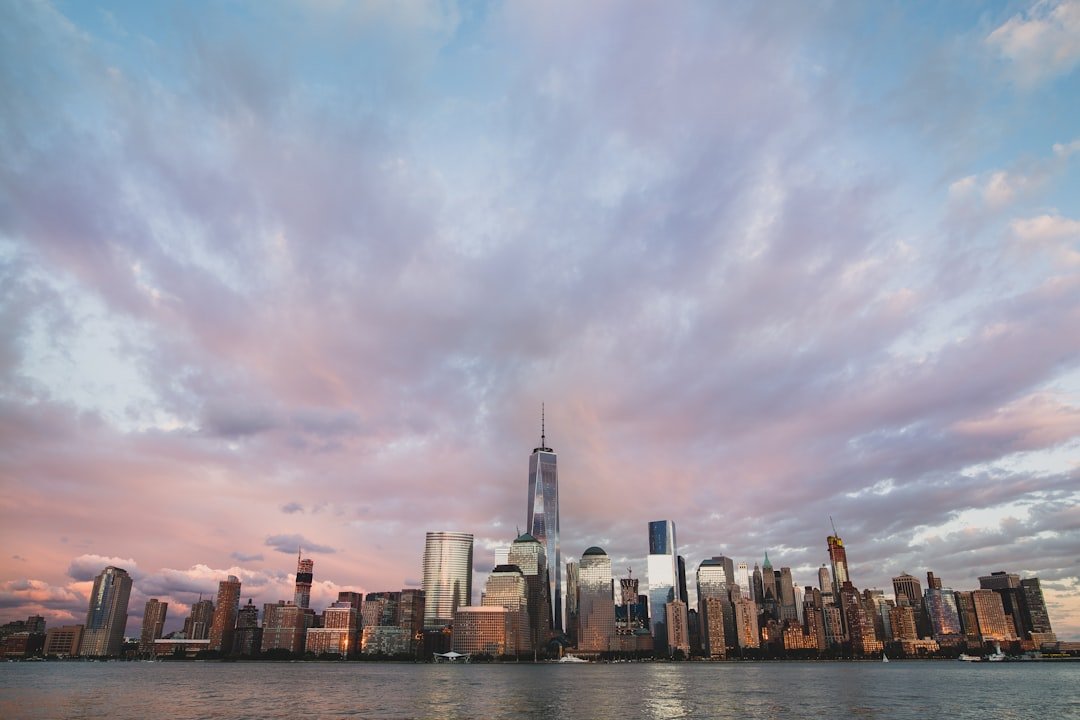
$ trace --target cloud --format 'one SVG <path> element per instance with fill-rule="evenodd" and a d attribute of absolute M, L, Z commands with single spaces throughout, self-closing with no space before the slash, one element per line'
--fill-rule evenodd
<path fill-rule="evenodd" d="M 23 607 L 28 606 L 63 610 L 81 608 L 85 612 L 87 597 L 68 587 L 54 586 L 45 581 L 32 579 L 20 579 L 0 583 L 0 607 L 5 608 Z"/>
<path fill-rule="evenodd" d="M 300 503 L 295 501 L 291 501 L 281 506 L 281 512 L 288 514 L 300 513 L 304 512 L 304 506 Z"/>
<path fill-rule="evenodd" d="M 90 554 L 84 554 L 72 560 L 67 571 L 68 576 L 77 581 L 85 581 L 92 580 L 102 572 L 108 566 L 118 567 L 125 570 L 134 578 L 138 577 L 137 563 L 132 559 L 128 558 L 112 557 Z"/>
<path fill-rule="evenodd" d="M 1058 215 L 1043 214 L 1034 217 L 1013 219 L 1008 226 L 1015 240 L 1025 249 L 1037 249 L 1049 254 L 1064 267 L 1080 265 L 1080 221 Z"/>
<path fill-rule="evenodd" d="M 285 534 L 283 535 L 274 535 L 266 538 L 265 544 L 279 552 L 289 554 L 293 554 L 299 549 L 305 552 L 330 554 L 336 552 L 334 548 L 328 546 L 315 543 L 298 534 Z"/>
<path fill-rule="evenodd" d="M 1080 3 L 1076 0 L 1041 0 L 1032 4 L 1028 10 L 1013 16 L 987 36 L 986 43 L 1012 64 L 1010 70 L 1021 85 L 1034 86 L 1054 77 L 1071 72 L 1080 60 Z"/>
<path fill-rule="evenodd" d="M 261 561 L 265 558 L 261 553 L 253 554 L 247 554 L 236 551 L 230 553 L 230 557 L 240 562 L 246 563 L 251 562 Z"/>
<path fill-rule="evenodd" d="M 1052 148 L 1055 155 L 1059 157 L 1066 158 L 1077 152 L 1080 152 L 1080 139 L 1076 139 L 1069 143 L 1055 143 Z"/>

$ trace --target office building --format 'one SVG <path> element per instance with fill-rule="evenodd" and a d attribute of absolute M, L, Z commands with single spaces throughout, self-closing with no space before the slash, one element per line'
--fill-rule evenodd
<path fill-rule="evenodd" d="M 453 628 L 451 645 L 454 652 L 465 654 L 474 654 L 483 653 L 497 656 L 514 653 L 514 622 L 510 611 L 500 606 L 468 606 L 458 608 L 453 615 L 452 622 Z"/>
<path fill-rule="evenodd" d="M 666 643 L 668 653 L 673 654 L 681 651 L 685 656 L 690 654 L 690 641 L 688 619 L 688 610 L 685 602 L 681 600 L 672 600 L 665 605 L 665 621 L 667 633 Z"/>
<path fill-rule="evenodd" d="M 1000 594 L 988 589 L 981 589 L 970 592 L 972 599 L 978 624 L 979 641 L 983 643 L 990 642 L 1004 642 L 1018 639 L 1015 632 L 1015 628 L 1011 618 L 1005 613 Z"/>
<path fill-rule="evenodd" d="M 577 604 L 578 616 L 577 648 L 584 652 L 601 652 L 614 650 L 615 620 L 614 596 L 611 560 L 601 548 L 593 546 L 586 550 L 579 563 L 578 596 Z"/>
<path fill-rule="evenodd" d="M 547 446 L 543 410 L 540 446 L 534 448 L 529 460 L 528 501 L 526 532 L 536 539 L 545 549 L 546 565 L 551 571 L 549 579 L 549 595 L 554 611 L 553 627 L 556 634 L 563 631 L 563 595 L 561 573 L 562 565 L 560 543 L 558 476 L 557 469 L 557 454 Z"/>
<path fill-rule="evenodd" d="M 658 653 L 667 653 L 668 630 L 666 626 L 666 604 L 678 598 L 678 577 L 676 533 L 674 522 L 665 520 L 651 521 L 648 526 L 649 536 L 649 553 L 647 560 L 649 608 L 651 627 L 653 636 L 654 648 Z"/>
<path fill-rule="evenodd" d="M 473 534 L 443 531 L 426 533 L 422 586 L 425 597 L 424 629 L 438 630 L 452 624 L 456 608 L 470 606 L 472 592 Z"/>
<path fill-rule="evenodd" d="M 79 654 L 82 635 L 84 629 L 84 625 L 65 625 L 47 629 L 43 653 L 46 657 L 53 656 L 60 658 L 77 657 Z"/>
<path fill-rule="evenodd" d="M 941 645 L 955 645 L 964 642 L 964 638 L 954 592 L 950 589 L 941 587 L 939 582 L 935 582 L 936 587 L 931 587 L 924 591 L 923 603 L 933 639 Z"/>
<path fill-rule="evenodd" d="M 224 654 L 228 654 L 232 651 L 236 619 L 239 608 L 241 581 L 235 576 L 230 575 L 226 580 L 220 581 L 209 636 L 209 650 L 218 651 Z"/>
<path fill-rule="evenodd" d="M 495 567 L 488 577 L 482 599 L 481 606 L 502 607 L 508 611 L 507 621 L 510 626 L 510 634 L 507 639 L 505 651 L 508 655 L 532 651 L 535 645 L 531 642 L 528 609 L 528 590 L 526 580 L 518 565 L 504 564 Z"/>
<path fill-rule="evenodd" d="M 698 567 L 696 580 L 699 624 L 702 649 L 706 656 L 716 658 L 726 657 L 728 643 L 733 645 L 736 634 L 734 608 L 732 602 L 733 574 L 733 565 L 731 559 L 723 556 L 716 556 L 702 561 Z"/>
<path fill-rule="evenodd" d="M 529 626 L 530 649 L 538 651 L 545 647 L 552 635 L 552 613 L 549 593 L 550 589 L 546 552 L 542 545 L 532 535 L 525 533 L 514 540 L 507 554 L 508 564 L 515 565 L 520 569 L 526 583 Z M 567 615 L 569 618 L 570 603 L 568 598 L 567 605 Z"/>
<path fill-rule="evenodd" d="M 739 597 L 733 601 L 733 607 L 735 619 L 736 634 L 735 643 L 740 649 L 750 649 L 759 647 L 760 641 L 758 618 L 758 609 L 756 603 L 748 598 Z"/>
<path fill-rule="evenodd" d="M 570 646 L 577 646 L 577 633 L 579 618 L 579 613 L 577 604 L 579 581 L 579 571 L 578 564 L 572 560 L 567 562 L 566 569 L 566 618 L 565 633 Z"/>
<path fill-rule="evenodd" d="M 1029 619 L 1024 607 L 1024 594 L 1021 588 L 1019 576 L 1014 573 L 1008 573 L 1004 571 L 996 571 L 987 576 L 979 576 L 980 589 L 989 589 L 999 594 L 1005 612 L 1012 620 L 1016 637 L 1021 638 L 1026 638 L 1031 629 L 1029 625 Z"/>
<path fill-rule="evenodd" d="M 1055 643 L 1057 639 L 1051 625 L 1044 597 L 1041 588 L 1040 580 L 1036 577 L 1024 579 L 1020 582 L 1027 626 L 1029 628 L 1030 638 L 1038 648 L 1045 643 Z"/>
<path fill-rule="evenodd" d="M 90 596 L 86 622 L 82 633 L 79 654 L 88 657 L 112 657 L 120 655 L 123 645 L 129 599 L 132 586 L 132 579 L 126 571 L 120 568 L 108 566 L 95 578 Z"/>
<path fill-rule="evenodd" d="M 152 598 L 145 603 L 144 612 L 140 636 L 139 649 L 140 656 L 147 658 L 153 656 L 154 641 L 161 637 L 168 607 L 168 603 Z"/>

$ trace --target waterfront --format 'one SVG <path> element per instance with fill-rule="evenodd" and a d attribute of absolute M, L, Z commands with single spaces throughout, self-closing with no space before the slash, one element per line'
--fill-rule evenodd
<path fill-rule="evenodd" d="M 0 719 L 110 718 L 121 720 L 161 717 L 185 720 L 200 718 L 496 718 L 535 719 L 576 718 L 600 720 L 631 718 L 771 718 L 788 715 L 875 718 L 1080 718 L 1080 663 L 964 663 L 945 661 L 898 661 L 890 663 L 667 663 L 566 665 L 542 664 L 449 665 L 358 663 L 0 663 Z"/>

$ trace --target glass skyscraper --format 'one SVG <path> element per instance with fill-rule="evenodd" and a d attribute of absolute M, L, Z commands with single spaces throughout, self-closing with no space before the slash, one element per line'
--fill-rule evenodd
<path fill-rule="evenodd" d="M 677 599 L 677 589 L 678 573 L 675 528 L 674 522 L 665 520 L 649 522 L 649 553 L 647 561 L 650 624 L 654 641 L 654 648 L 659 652 L 667 651 L 667 632 L 665 609 L 667 603 Z"/>
<path fill-rule="evenodd" d="M 452 623 L 455 611 L 460 607 L 470 606 L 472 586 L 473 535 L 468 533 L 439 531 L 427 533 L 423 563 L 423 588 L 425 595 L 424 629 L 440 629 Z"/>
<path fill-rule="evenodd" d="M 615 614 L 611 560 L 601 548 L 594 546 L 587 549 L 583 555 L 579 565 L 578 602 L 578 622 L 577 649 L 588 652 L 600 652 L 612 650 L 615 631 Z"/>
<path fill-rule="evenodd" d="M 563 631 L 563 614 L 561 570 L 562 566 L 559 533 L 559 515 L 557 457 L 554 451 L 546 445 L 546 439 L 542 414 L 542 430 L 540 446 L 533 449 L 529 462 L 527 531 L 545 548 L 547 566 L 551 571 L 549 584 L 554 614 L 553 627 L 557 633 Z"/>
<path fill-rule="evenodd" d="M 132 586 L 132 578 L 124 569 L 108 566 L 94 580 L 89 602 L 85 628 L 82 635 L 80 655 L 92 657 L 119 655 L 123 645 L 129 599 Z"/>

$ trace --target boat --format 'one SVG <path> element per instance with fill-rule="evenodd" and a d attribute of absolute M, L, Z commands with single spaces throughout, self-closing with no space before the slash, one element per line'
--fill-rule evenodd
<path fill-rule="evenodd" d="M 958 658 L 958 660 L 966 662 L 978 662 L 982 661 L 982 657 L 978 656 L 969 655 L 965 653 L 961 653 Z"/>
<path fill-rule="evenodd" d="M 882 661 L 883 663 L 887 663 L 890 662 L 889 659 L 886 654 L 883 653 L 882 657 Z"/>
<path fill-rule="evenodd" d="M 579 657 L 572 655 L 567 654 L 560 658 L 557 662 L 564 663 L 585 663 L 589 662 L 589 661 Z"/>
<path fill-rule="evenodd" d="M 988 662 L 999 662 L 1004 661 L 1006 657 L 1000 646 L 996 646 L 993 654 L 986 656 L 985 660 Z"/>

